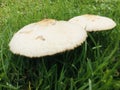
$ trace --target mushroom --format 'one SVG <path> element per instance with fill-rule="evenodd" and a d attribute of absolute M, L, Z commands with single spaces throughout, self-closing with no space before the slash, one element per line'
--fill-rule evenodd
<path fill-rule="evenodd" d="M 32 58 L 33 57 L 39 57 L 51 55 L 69 50 L 71 50 L 80 45 L 86 40 L 87 34 L 85 30 L 78 25 L 75 24 L 75 25 L 66 21 L 59 21 L 52 19 L 44 19 L 44 20 L 34 23 L 27 25 L 22 28 L 17 32 L 14 35 L 11 40 L 9 44 L 10 49 L 14 54 L 18 54 L 24 56 Z"/>
<path fill-rule="evenodd" d="M 87 31 L 90 31 L 88 32 L 93 31 L 97 31 L 108 30 L 114 28 L 116 25 L 116 23 L 111 19 L 107 17 L 97 15 L 85 14 L 86 15 L 77 16 L 70 19 L 69 22 L 74 23 L 79 25 Z"/>

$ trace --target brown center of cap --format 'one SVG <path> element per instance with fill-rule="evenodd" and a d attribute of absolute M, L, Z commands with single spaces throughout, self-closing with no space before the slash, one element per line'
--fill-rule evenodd
<path fill-rule="evenodd" d="M 98 19 L 100 18 L 96 15 L 84 14 L 86 15 L 82 15 L 89 20 L 94 21 L 97 19 Z"/>
<path fill-rule="evenodd" d="M 45 38 L 41 35 L 38 36 L 34 39 L 39 40 L 45 41 Z"/>
<path fill-rule="evenodd" d="M 36 23 L 39 24 L 43 26 L 53 25 L 56 24 L 56 20 L 54 19 L 45 19 Z"/>

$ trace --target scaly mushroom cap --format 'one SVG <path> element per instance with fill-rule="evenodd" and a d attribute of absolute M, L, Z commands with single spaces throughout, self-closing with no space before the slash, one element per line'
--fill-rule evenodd
<path fill-rule="evenodd" d="M 97 31 L 108 30 L 114 28 L 116 25 L 116 23 L 111 19 L 107 17 L 100 16 L 96 15 L 84 14 L 86 15 L 77 16 L 69 20 L 69 22 L 74 23 L 79 25 L 87 31 Z"/>
<path fill-rule="evenodd" d="M 73 49 L 78 46 L 82 44 L 86 39 L 87 35 L 86 31 L 82 29 L 79 25 L 75 25 L 66 21 L 57 21 L 53 19 L 45 19 L 39 22 L 30 24 L 25 26 L 16 33 L 14 35 L 9 44 L 10 50 L 15 54 L 17 54 L 29 57 L 40 57 L 44 56 L 51 55 Z"/>

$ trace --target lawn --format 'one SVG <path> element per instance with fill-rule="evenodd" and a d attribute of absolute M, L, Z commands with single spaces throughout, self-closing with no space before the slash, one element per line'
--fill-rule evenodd
<path fill-rule="evenodd" d="M 0 90 L 120 90 L 120 33 L 120 0 L 0 0 Z M 115 28 L 109 31 L 95 32 L 89 32 L 87 40 L 83 44 L 77 48 L 73 50 L 58 54 L 51 56 L 44 57 L 38 58 L 29 58 L 17 55 L 12 54 L 9 49 L 8 45 L 14 33 L 27 24 L 39 21 L 45 18 L 51 18 L 59 20 L 68 20 L 75 16 L 81 15 L 84 14 L 94 14 L 108 17 L 113 19 L 117 24 Z"/>

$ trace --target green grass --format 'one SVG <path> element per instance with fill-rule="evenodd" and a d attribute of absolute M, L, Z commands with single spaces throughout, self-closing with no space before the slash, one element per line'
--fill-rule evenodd
<path fill-rule="evenodd" d="M 120 90 L 120 45 L 119 47 L 120 41 L 120 0 L 0 0 L 0 90 Z M 91 14 L 95 14 L 109 17 L 113 19 L 118 24 L 114 29 L 110 31 L 96 32 L 92 32 L 88 33 L 88 37 L 86 41 L 79 47 L 74 50 L 66 52 L 52 56 L 39 58 L 35 58 L 31 59 L 26 57 L 21 56 L 12 54 L 9 50 L 8 44 L 14 33 L 24 26 L 30 23 L 36 22 L 45 18 L 53 18 L 59 20 L 68 20 L 73 17 L 78 15 L 87 14 L 87 13 Z"/>

